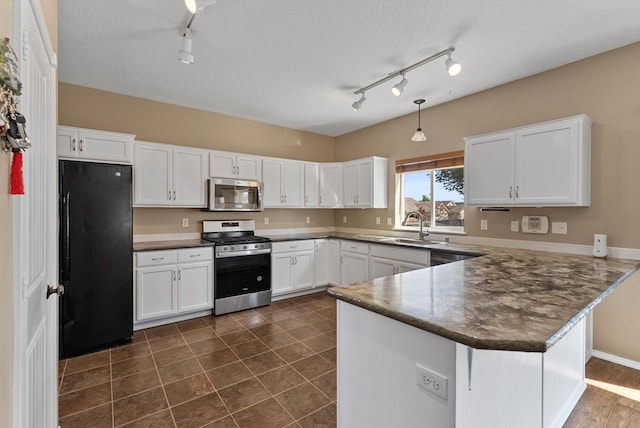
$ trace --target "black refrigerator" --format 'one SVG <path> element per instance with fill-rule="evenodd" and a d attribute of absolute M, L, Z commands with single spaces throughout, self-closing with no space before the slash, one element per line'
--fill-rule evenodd
<path fill-rule="evenodd" d="M 132 167 L 127 165 L 70 161 L 59 161 L 59 254 L 60 282 L 66 290 L 59 300 L 59 353 L 60 359 L 81 355 L 130 341 L 133 333 L 133 273 L 132 240 Z"/>

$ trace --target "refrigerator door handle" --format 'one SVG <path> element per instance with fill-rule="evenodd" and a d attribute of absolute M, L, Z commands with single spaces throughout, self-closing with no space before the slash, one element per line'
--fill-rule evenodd
<path fill-rule="evenodd" d="M 69 281 L 70 267 L 70 193 L 71 192 L 67 191 L 64 197 L 63 205 L 64 207 L 63 236 L 65 241 L 64 250 L 64 278 L 61 278 L 61 282 Z"/>

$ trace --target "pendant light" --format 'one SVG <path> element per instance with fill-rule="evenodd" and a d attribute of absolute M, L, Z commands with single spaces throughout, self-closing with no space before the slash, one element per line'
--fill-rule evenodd
<path fill-rule="evenodd" d="M 421 128 L 420 121 L 420 105 L 425 102 L 425 99 L 418 99 L 413 101 L 414 103 L 418 105 L 418 127 L 411 139 L 413 141 L 426 141 L 427 138 Z"/>

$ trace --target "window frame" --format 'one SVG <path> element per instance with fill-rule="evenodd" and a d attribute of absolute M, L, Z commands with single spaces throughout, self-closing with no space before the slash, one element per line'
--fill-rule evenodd
<path fill-rule="evenodd" d="M 426 226 L 429 230 L 435 233 L 457 233 L 461 234 L 465 233 L 464 226 L 439 226 L 435 225 L 436 219 L 436 212 L 435 207 L 436 201 L 434 196 L 435 186 L 435 171 L 440 170 L 464 167 L 464 151 L 458 151 L 396 161 L 395 214 L 394 229 L 405 231 L 418 231 L 418 226 L 401 226 L 404 219 L 404 174 L 409 173 L 425 171 L 433 171 L 430 181 L 431 213 L 430 225 Z"/>

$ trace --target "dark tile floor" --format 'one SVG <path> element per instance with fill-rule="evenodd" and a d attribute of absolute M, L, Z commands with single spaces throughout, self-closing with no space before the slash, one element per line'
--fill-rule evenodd
<path fill-rule="evenodd" d="M 315 294 L 276 302 L 269 306 L 217 317 L 205 317 L 135 332 L 132 344 L 59 362 L 59 422 L 62 428 L 86 427 L 206 427 L 210 428 L 243 427 L 336 427 L 336 341 L 335 300 L 325 293 Z"/>

